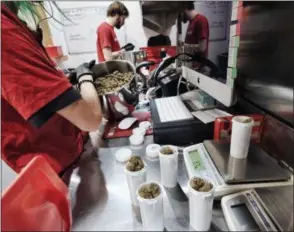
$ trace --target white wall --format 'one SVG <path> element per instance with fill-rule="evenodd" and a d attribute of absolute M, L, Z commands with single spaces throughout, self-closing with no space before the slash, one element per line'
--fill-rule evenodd
<path fill-rule="evenodd" d="M 147 46 L 147 41 L 150 36 L 158 35 L 156 33 L 142 26 L 142 13 L 140 5 L 138 1 L 124 1 L 124 3 L 128 9 L 130 13 L 130 17 L 126 20 L 125 29 L 127 38 L 127 42 L 133 43 L 138 50 L 141 47 Z M 68 54 L 68 51 L 65 39 L 62 25 L 61 25 L 50 19 L 49 22 L 54 44 L 58 46 L 62 46 L 63 52 L 66 55 L 70 58 L 62 63 L 61 68 L 74 68 L 83 62 L 87 62 L 93 59 L 97 60 L 97 56 L 96 52 L 92 53 L 76 54 Z M 227 35 L 227 40 L 219 41 L 213 41 L 209 42 L 209 58 L 215 63 L 217 63 L 217 55 L 224 52 L 228 52 L 228 41 L 229 37 Z M 57 3 L 61 9 L 85 7 L 101 5 L 101 1 L 75 1 L 57 1 Z M 171 41 L 172 45 L 176 45 L 176 23 L 172 28 L 162 33 L 170 36 Z M 61 16 L 55 8 L 54 11 L 54 17 L 61 20 Z M 183 27 L 183 39 L 185 36 L 187 28 L 187 23 Z M 103 1 L 105 3 L 110 3 L 113 1 Z M 230 15 L 228 18 L 228 26 L 230 21 Z M 101 23 L 97 22 L 97 26 Z M 229 33 L 229 25 L 228 27 L 228 35 Z M 45 1 L 46 5 L 48 3 Z"/>

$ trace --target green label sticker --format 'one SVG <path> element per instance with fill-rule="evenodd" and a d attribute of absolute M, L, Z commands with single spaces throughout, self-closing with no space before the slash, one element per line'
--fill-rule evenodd
<path fill-rule="evenodd" d="M 234 83 L 235 79 L 233 78 L 227 78 L 227 80 L 226 84 L 232 88 L 234 87 Z"/>
<path fill-rule="evenodd" d="M 230 38 L 229 47 L 239 47 L 240 41 L 240 37 L 238 36 L 233 36 L 231 37 Z"/>

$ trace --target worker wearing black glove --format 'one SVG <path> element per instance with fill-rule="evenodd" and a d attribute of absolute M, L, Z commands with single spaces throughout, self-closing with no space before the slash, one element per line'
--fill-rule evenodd
<path fill-rule="evenodd" d="M 93 84 L 95 77 L 94 72 L 93 74 L 92 69 L 95 64 L 95 60 L 92 60 L 92 61 L 88 63 L 84 63 L 77 67 L 76 70 L 76 79 L 78 83 L 78 89 L 80 90 L 82 84 L 88 82 Z"/>
<path fill-rule="evenodd" d="M 2 138 L 1 145 L 1 157 L 14 171 L 18 173 L 25 169 L 36 158 L 43 159 L 60 177 L 64 177 L 70 167 L 77 161 L 84 149 L 84 132 L 94 132 L 99 129 L 102 118 L 102 110 L 97 92 L 92 82 L 94 75 L 91 70 L 95 62 L 81 65 L 76 69 L 75 81 L 80 83 L 80 92 L 73 88 L 64 74 L 56 69 L 55 65 L 41 47 L 40 38 L 37 38 L 18 16 L 21 15 L 25 18 L 36 16 L 34 11 L 35 5 L 34 1 L 8 2 L 1 5 L 1 117 L 1 130 Z"/>
<path fill-rule="evenodd" d="M 94 80 L 94 75 L 92 71 L 92 69 L 95 64 L 95 60 L 93 60 L 88 63 L 84 63 L 80 65 L 76 68 L 76 75 L 78 83 L 79 81 L 79 80 L 82 76 L 87 75 L 89 75 L 93 77 Z"/>
<path fill-rule="evenodd" d="M 95 60 L 93 60 L 88 63 L 84 63 L 80 65 L 69 74 L 69 76 L 70 82 L 74 85 L 79 84 L 78 87 L 79 90 L 80 88 L 80 81 L 87 80 L 88 80 L 89 83 L 92 79 L 92 83 L 95 78 L 95 76 L 93 72 L 92 73 L 92 68 L 93 68 L 95 64 Z M 82 76 L 88 76 L 86 77 L 85 77 L 81 79 Z"/>

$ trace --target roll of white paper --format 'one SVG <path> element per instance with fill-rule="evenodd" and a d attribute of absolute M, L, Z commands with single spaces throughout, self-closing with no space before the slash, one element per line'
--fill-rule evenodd
<path fill-rule="evenodd" d="M 178 161 L 178 152 L 177 147 L 170 145 L 165 145 L 167 146 L 162 146 L 160 150 L 159 151 L 160 166 L 161 178 L 161 182 L 164 187 L 171 188 L 175 187 L 177 184 Z M 173 154 L 167 155 L 163 154 L 160 152 L 162 148 L 169 146 L 174 152 Z"/>
<path fill-rule="evenodd" d="M 192 188 L 189 181 L 188 185 L 189 187 L 189 206 L 190 226 L 191 226 L 193 230 L 200 231 L 208 231 L 210 228 L 212 217 L 214 194 L 215 189 L 214 187 L 208 192 L 199 192 Z M 206 178 L 200 177 L 201 178 L 208 182 L 213 183 L 211 180 Z"/>
<path fill-rule="evenodd" d="M 163 231 L 164 229 L 164 225 L 163 204 L 163 189 L 158 183 L 152 182 L 148 182 L 144 183 L 138 187 L 137 195 L 139 203 L 141 216 L 143 225 L 143 230 L 146 231 Z M 150 184 L 150 183 L 154 183 L 158 185 L 160 188 L 160 195 L 153 199 L 148 199 L 142 198 L 139 194 L 139 189 L 145 185 Z"/>
<path fill-rule="evenodd" d="M 230 151 L 230 155 L 235 158 L 243 159 L 247 158 L 250 142 L 250 140 L 252 132 L 252 128 L 254 124 L 254 120 L 252 118 L 245 116 L 237 116 L 232 119 L 232 129 L 231 140 Z M 250 122 L 246 122 L 246 120 L 250 120 Z"/>
<path fill-rule="evenodd" d="M 140 185 L 145 182 L 146 182 L 147 166 L 145 162 L 144 163 L 144 167 L 142 170 L 133 172 L 128 170 L 125 167 L 126 178 L 127 176 L 127 181 L 129 189 L 132 205 L 137 206 L 139 205 L 137 198 L 137 190 Z"/>

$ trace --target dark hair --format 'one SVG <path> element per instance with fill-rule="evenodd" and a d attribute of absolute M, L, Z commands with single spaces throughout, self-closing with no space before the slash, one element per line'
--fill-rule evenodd
<path fill-rule="evenodd" d="M 107 11 L 107 16 L 111 16 L 112 17 L 116 15 L 123 16 L 129 17 L 127 16 L 129 16 L 129 12 L 125 5 L 122 3 L 118 1 L 114 1 L 116 2 L 111 3 L 108 8 Z"/>
<path fill-rule="evenodd" d="M 183 6 L 183 10 L 194 10 L 195 9 L 194 2 L 195 1 L 184 1 L 182 2 Z"/>

